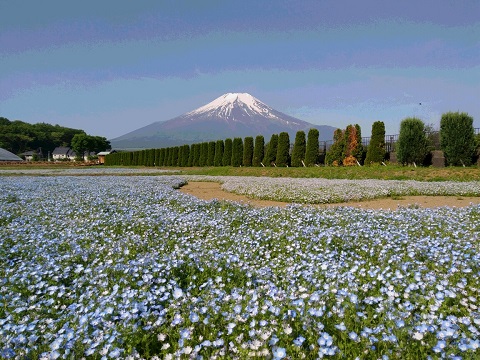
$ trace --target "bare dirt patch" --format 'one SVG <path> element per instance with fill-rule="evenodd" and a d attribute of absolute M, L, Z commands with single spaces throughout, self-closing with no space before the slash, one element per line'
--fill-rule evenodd
<path fill-rule="evenodd" d="M 433 208 L 445 206 L 454 207 L 464 207 L 473 204 L 480 204 L 480 197 L 435 196 L 406 196 L 397 199 L 387 198 L 357 202 L 339 203 L 333 204 L 315 205 L 321 207 L 328 207 L 349 206 L 367 209 L 395 209 L 412 205 L 417 205 L 423 208 Z M 257 207 L 262 207 L 275 206 L 284 207 L 289 204 L 284 202 L 265 200 L 252 199 L 245 196 L 227 192 L 221 188 L 221 184 L 213 182 L 190 182 L 179 189 L 181 192 L 192 195 L 203 200 L 210 200 L 214 199 L 232 201 L 251 205 Z"/>

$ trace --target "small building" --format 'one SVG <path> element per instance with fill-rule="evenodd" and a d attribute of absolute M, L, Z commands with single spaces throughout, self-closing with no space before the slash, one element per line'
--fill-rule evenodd
<path fill-rule="evenodd" d="M 71 161 L 75 160 L 76 154 L 71 148 L 67 147 L 58 147 L 54 149 L 52 153 L 52 157 L 54 161 Z"/>
<path fill-rule="evenodd" d="M 43 154 L 41 148 L 37 149 L 39 150 L 35 150 L 27 151 L 19 155 L 27 161 L 43 160 Z"/>
<path fill-rule="evenodd" d="M 24 161 L 23 159 L 7 150 L 0 148 L 0 160 L 1 162 L 8 161 Z"/>
<path fill-rule="evenodd" d="M 104 151 L 100 152 L 97 154 L 98 158 L 98 163 L 100 164 L 104 164 L 105 162 L 105 156 L 112 153 L 116 153 L 118 151 L 114 150 L 110 150 L 108 151 Z"/>

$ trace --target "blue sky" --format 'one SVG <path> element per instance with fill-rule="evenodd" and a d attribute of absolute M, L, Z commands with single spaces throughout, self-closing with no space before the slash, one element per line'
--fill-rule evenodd
<path fill-rule="evenodd" d="M 463 111 L 474 117 L 474 125 L 480 128 L 480 0 L 439 0 L 391 1 L 387 0 L 289 1 L 107 1 L 0 1 L 0 116 L 32 123 L 45 122 L 83 129 L 90 134 L 114 138 L 156 121 L 168 120 L 203 105 L 226 92 L 247 92 L 276 109 L 312 123 L 343 127 L 355 123 L 361 124 L 363 136 L 370 136 L 372 122 L 380 120 L 385 122 L 387 133 L 398 133 L 400 120 L 414 115 L 437 127 L 442 113 L 449 111 Z"/>

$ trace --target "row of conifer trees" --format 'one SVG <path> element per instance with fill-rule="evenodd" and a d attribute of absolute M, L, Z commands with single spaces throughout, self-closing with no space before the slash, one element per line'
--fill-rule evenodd
<path fill-rule="evenodd" d="M 281 167 L 290 166 L 313 166 L 319 162 L 319 130 L 313 128 L 309 130 L 307 138 L 304 131 L 298 131 L 291 151 L 289 134 L 285 132 L 272 135 L 269 142 L 265 144 L 264 136 L 260 135 L 253 137 L 227 139 L 165 148 L 112 153 L 106 156 L 105 165 L 173 166 L 178 167 L 205 166 L 257 166 L 277 166 Z"/>

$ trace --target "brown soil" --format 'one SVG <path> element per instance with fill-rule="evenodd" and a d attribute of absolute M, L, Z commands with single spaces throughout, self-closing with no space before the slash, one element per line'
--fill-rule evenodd
<path fill-rule="evenodd" d="M 472 204 L 480 204 L 480 197 L 435 196 L 406 196 L 398 199 L 386 198 L 357 202 L 342 203 L 319 205 L 315 206 L 325 207 L 351 206 L 366 209 L 396 209 L 399 207 L 405 207 L 411 205 L 417 205 L 424 208 L 434 208 L 443 206 L 458 207 L 464 207 Z M 274 206 L 285 207 L 289 203 L 276 201 L 251 199 L 245 196 L 227 192 L 221 189 L 221 184 L 213 182 L 190 182 L 179 190 L 184 193 L 192 195 L 200 199 L 209 200 L 215 199 L 239 202 L 257 207 L 263 207 Z"/>

